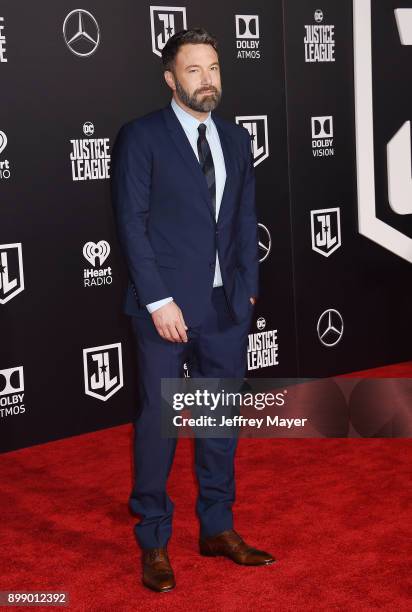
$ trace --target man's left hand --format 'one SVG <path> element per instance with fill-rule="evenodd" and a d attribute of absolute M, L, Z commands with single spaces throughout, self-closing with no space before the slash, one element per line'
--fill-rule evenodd
<path fill-rule="evenodd" d="M 251 296 L 250 298 L 250 302 L 254 305 L 255 305 L 257 298 L 255 296 Z"/>

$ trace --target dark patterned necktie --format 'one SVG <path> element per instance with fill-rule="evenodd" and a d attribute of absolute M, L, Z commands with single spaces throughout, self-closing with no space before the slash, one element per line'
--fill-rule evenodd
<path fill-rule="evenodd" d="M 197 145 L 199 157 L 199 162 L 206 177 L 207 184 L 213 205 L 213 209 L 216 217 L 216 193 L 215 172 L 213 160 L 210 148 L 206 136 L 206 125 L 202 122 L 198 127 L 199 137 L 197 141 Z"/>

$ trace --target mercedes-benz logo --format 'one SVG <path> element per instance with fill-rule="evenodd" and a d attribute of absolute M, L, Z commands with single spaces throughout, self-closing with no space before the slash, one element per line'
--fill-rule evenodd
<path fill-rule="evenodd" d="M 259 263 L 263 262 L 268 256 L 271 250 L 272 243 L 271 238 L 269 231 L 267 227 L 261 223 L 258 223 L 258 235 L 259 257 Z"/>
<path fill-rule="evenodd" d="M 317 325 L 317 331 L 320 342 L 325 346 L 330 347 L 335 346 L 342 338 L 344 327 L 343 319 L 340 313 L 334 309 L 328 309 L 323 312 L 319 318 Z"/>
<path fill-rule="evenodd" d="M 75 9 L 68 14 L 65 19 L 63 25 L 63 34 L 65 42 L 71 52 L 78 56 L 84 57 L 89 56 L 95 52 L 99 44 L 100 38 L 100 31 L 97 21 L 91 13 L 83 9 Z"/>

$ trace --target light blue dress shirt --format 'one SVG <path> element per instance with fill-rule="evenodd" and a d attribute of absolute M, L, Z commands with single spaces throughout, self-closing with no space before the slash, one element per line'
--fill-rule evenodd
<path fill-rule="evenodd" d="M 226 178 L 226 172 L 224 158 L 219 136 L 217 128 L 211 117 L 211 112 L 208 117 L 202 122 L 186 111 L 172 98 L 171 105 L 187 136 L 196 157 L 199 161 L 197 146 L 197 141 L 199 136 L 198 127 L 203 122 L 206 126 L 206 137 L 208 141 L 213 160 L 215 173 L 216 195 L 216 222 L 218 217 Z M 216 251 L 216 258 L 214 280 L 213 285 L 214 287 L 223 285 L 218 255 Z M 150 313 L 151 313 L 167 303 L 172 301 L 173 297 L 168 297 L 146 305 Z"/>

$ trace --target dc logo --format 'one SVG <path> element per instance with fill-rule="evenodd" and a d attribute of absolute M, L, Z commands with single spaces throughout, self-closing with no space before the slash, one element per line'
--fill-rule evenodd
<path fill-rule="evenodd" d="M 63 25 L 63 36 L 66 44 L 72 53 L 83 58 L 89 56 L 95 52 L 99 44 L 100 38 L 100 32 L 98 24 L 94 16 L 86 10 L 82 9 L 75 9 L 68 14 L 65 19 Z"/>
<path fill-rule="evenodd" d="M 325 138 L 329 138 L 333 137 L 333 116 L 323 116 L 321 117 L 312 117 L 311 120 L 312 135 L 312 139 Z"/>
<path fill-rule="evenodd" d="M 399 127 L 395 124 L 394 135 L 386 145 L 386 164 L 376 168 L 377 172 L 386 174 L 388 187 L 387 200 L 379 201 L 379 192 L 375 184 L 375 164 L 380 165 L 379 159 L 375 161 L 373 99 L 374 94 L 372 60 L 373 54 L 371 0 L 353 0 L 354 29 L 355 99 L 355 110 L 357 169 L 358 217 L 359 233 L 412 264 L 412 238 L 405 233 L 410 221 L 412 213 L 411 140 L 411 123 L 408 119 Z M 398 42 L 397 48 L 392 50 L 394 64 L 399 62 L 399 70 L 405 69 L 409 76 L 409 65 L 403 64 L 412 60 L 412 49 L 402 48 L 402 56 L 395 57 L 401 45 L 405 47 L 412 47 L 412 8 L 400 8 L 394 10 L 395 18 L 389 27 L 387 23 L 381 24 L 379 35 L 381 40 L 385 34 Z M 393 118 L 398 114 L 391 112 L 385 119 L 385 132 L 389 131 Z M 386 220 L 380 219 L 377 212 L 386 209 Z M 397 28 L 398 37 L 396 39 L 392 28 Z M 382 87 L 378 82 L 377 91 L 382 91 Z M 393 99 L 400 99 L 394 91 Z M 409 215 L 407 223 L 403 216 Z M 411 103 L 406 101 L 405 109 Z M 403 106 L 400 112 L 403 117 Z"/>
<path fill-rule="evenodd" d="M 24 391 L 24 385 L 23 366 L 18 367 L 0 370 L 0 396 L 14 393 Z"/>
<path fill-rule="evenodd" d="M 106 241 L 102 240 L 97 243 L 92 242 L 88 242 L 84 245 L 83 250 L 83 255 L 88 262 L 94 267 L 96 266 L 96 260 L 99 259 L 99 265 L 102 266 L 104 262 L 110 254 L 110 244 Z"/>
<path fill-rule="evenodd" d="M 258 235 L 259 257 L 259 263 L 262 263 L 269 256 L 271 249 L 272 244 L 271 237 L 270 233 L 267 227 L 261 223 L 258 223 Z"/>
<path fill-rule="evenodd" d="M 83 351 L 84 378 L 85 386 L 85 393 L 100 400 L 105 401 L 114 395 L 119 389 L 123 387 L 123 372 L 121 343 L 108 345 L 85 349 Z"/>
<path fill-rule="evenodd" d="M 311 211 L 311 227 L 312 249 L 327 258 L 341 246 L 341 233 L 340 212 L 340 208 L 331 208 Z"/>
<path fill-rule="evenodd" d="M 255 39 L 259 38 L 259 15 L 235 15 L 236 29 L 236 38 L 241 39 Z"/>
<path fill-rule="evenodd" d="M 323 21 L 323 11 L 320 9 L 316 9 L 314 13 L 314 18 L 315 22 L 319 23 Z"/>
<path fill-rule="evenodd" d="M 317 327 L 318 338 L 323 345 L 327 347 L 332 347 L 338 344 L 343 335 L 344 327 L 343 319 L 340 313 L 334 309 L 328 309 L 322 313 L 318 320 Z"/>
<path fill-rule="evenodd" d="M 16 243 L 14 244 L 10 244 L 0 245 L 0 304 L 5 304 L 19 293 L 24 290 L 23 260 L 22 259 L 22 247 L 21 243 Z"/>
<path fill-rule="evenodd" d="M 264 317 L 259 317 L 256 322 L 256 326 L 258 330 L 264 330 L 266 326 L 266 321 Z"/>
<path fill-rule="evenodd" d="M 172 7 L 150 6 L 151 31 L 152 41 L 152 49 L 153 53 L 161 57 L 161 53 L 169 38 L 182 29 L 187 29 L 186 12 L 186 7 Z"/>
<path fill-rule="evenodd" d="M 242 126 L 248 130 L 251 138 L 251 148 L 255 167 L 263 161 L 269 156 L 268 133 L 268 124 L 266 115 L 260 116 L 238 116 L 235 118 L 237 124 Z"/>
<path fill-rule="evenodd" d="M 94 125 L 90 122 L 85 122 L 83 125 L 83 133 L 87 136 L 93 135 L 94 131 Z"/>

